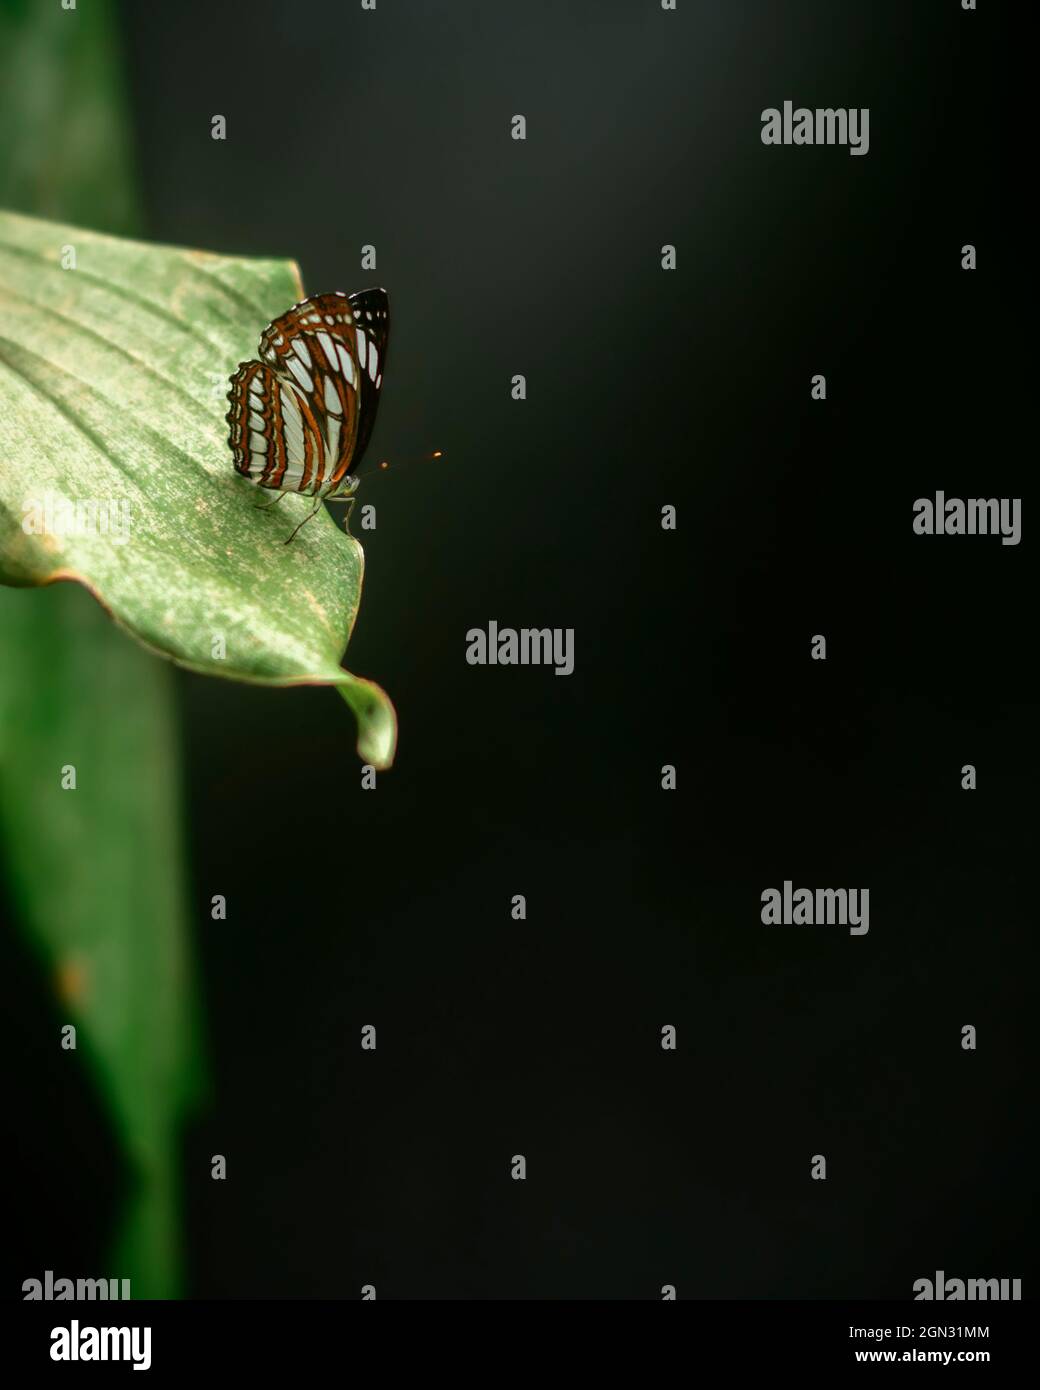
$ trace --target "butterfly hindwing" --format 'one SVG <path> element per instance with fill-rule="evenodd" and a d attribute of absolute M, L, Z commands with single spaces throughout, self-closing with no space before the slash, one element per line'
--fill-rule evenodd
<path fill-rule="evenodd" d="M 269 367 L 259 362 L 249 362 L 241 365 L 231 380 L 231 407 L 227 416 L 236 471 L 260 486 L 277 490 L 313 491 L 312 483 L 323 474 L 326 461 L 326 445 L 317 422 L 305 401 L 296 390 Z"/>

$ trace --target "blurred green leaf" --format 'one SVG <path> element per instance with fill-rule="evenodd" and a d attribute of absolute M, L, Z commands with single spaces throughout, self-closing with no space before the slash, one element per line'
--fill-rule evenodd
<path fill-rule="evenodd" d="M 329 683 L 337 686 L 358 717 L 360 757 L 382 769 L 392 762 L 396 729 L 392 705 L 379 687 L 339 667 L 359 605 L 363 570 L 362 548 L 321 509 L 290 546 L 285 540 L 314 504 L 294 495 L 268 511 L 257 506 L 262 494 L 232 471 L 225 419 L 227 382 L 239 361 L 254 356 L 261 329 L 303 295 L 293 262 L 233 258 L 127 241 L 0 212 L 0 578 L 9 583 L 38 584 L 73 578 L 90 589 L 123 627 L 154 650 L 197 672 L 268 684 Z"/>
<path fill-rule="evenodd" d="M 125 640 L 86 593 L 70 585 L 47 592 L 0 594 L 0 821 L 5 865 L 22 928 L 42 952 L 62 1019 L 78 1027 L 77 1049 L 97 1079 L 130 1164 L 131 1188 L 112 1260 L 112 1273 L 130 1279 L 133 1297 L 170 1296 L 177 1291 L 176 1167 L 179 1118 L 199 1092 L 201 1075 L 184 895 L 175 722 L 168 668 Z M 75 769 L 75 789 L 62 789 L 63 767 Z M 42 1045 L 60 1047 L 56 1033 Z"/>
<path fill-rule="evenodd" d="M 131 169 L 131 122 L 124 97 L 115 16 L 110 0 L 81 0 L 75 9 L 64 9 L 60 0 L 0 0 L 0 130 L 4 135 L 0 155 L 0 204 L 44 217 L 90 222 L 113 232 L 131 235 L 140 230 L 136 182 Z"/>
<path fill-rule="evenodd" d="M 130 1182 L 114 1247 L 100 1269 L 64 1272 L 130 1278 L 133 1297 L 174 1297 L 180 1288 L 177 1189 L 179 1126 L 187 1106 L 200 1089 L 202 1069 L 184 890 L 172 669 L 127 640 L 82 588 L 66 584 L 36 592 L 0 590 L 0 826 L 3 860 L 21 927 L 37 952 L 58 1003 L 59 1017 L 77 1025 L 78 1045 L 68 1063 L 82 1059 L 98 1089 L 129 1162 Z M 129 121 L 121 89 L 113 12 L 106 0 L 92 0 L 72 10 L 38 0 L 0 0 L 0 203 L 40 214 L 95 222 L 114 232 L 133 233 L 138 227 L 134 181 L 129 168 Z M 43 1046 L 58 1048 L 58 1036 L 27 1038 L 27 1058 Z M 61 790 L 61 767 L 77 768 L 76 790 Z M 92 1199 L 73 1185 L 66 1200 Z"/>

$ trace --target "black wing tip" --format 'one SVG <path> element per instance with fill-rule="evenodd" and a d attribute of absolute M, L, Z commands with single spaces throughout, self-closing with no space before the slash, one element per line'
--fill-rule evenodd
<path fill-rule="evenodd" d="M 271 334 L 275 327 L 282 319 L 303 309 L 313 307 L 317 301 L 339 298 L 344 298 L 353 305 L 368 296 L 379 296 L 386 305 L 387 315 L 389 311 L 389 293 L 384 287 L 374 286 L 358 291 L 348 292 L 339 289 L 311 294 L 294 304 L 287 310 L 269 323 L 261 336 L 261 344 Z"/>
<path fill-rule="evenodd" d="M 298 304 L 293 306 L 294 310 L 318 300 L 333 298 L 345 298 L 353 305 L 370 298 L 380 299 L 389 307 L 389 291 L 383 286 L 371 286 L 360 290 L 352 291 L 335 290 L 309 296 Z"/>

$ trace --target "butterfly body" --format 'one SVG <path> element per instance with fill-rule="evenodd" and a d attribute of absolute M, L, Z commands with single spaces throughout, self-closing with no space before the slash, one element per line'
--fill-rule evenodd
<path fill-rule="evenodd" d="M 284 494 L 292 492 L 320 499 L 351 498 L 358 484 L 357 471 L 374 427 L 385 364 L 389 329 L 388 295 L 380 288 L 348 295 L 340 292 L 313 296 L 294 306 L 267 327 L 260 340 L 257 360 L 241 363 L 230 381 L 229 440 L 237 472 L 259 487 Z"/>

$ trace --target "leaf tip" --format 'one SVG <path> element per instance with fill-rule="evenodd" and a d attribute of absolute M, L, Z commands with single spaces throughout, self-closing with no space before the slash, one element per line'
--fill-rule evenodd
<path fill-rule="evenodd" d="M 358 678 L 344 671 L 336 686 L 342 697 L 354 712 L 358 725 L 357 751 L 363 762 L 380 771 L 389 769 L 393 765 L 397 740 L 397 717 L 392 701 L 383 689 L 373 682 Z"/>

